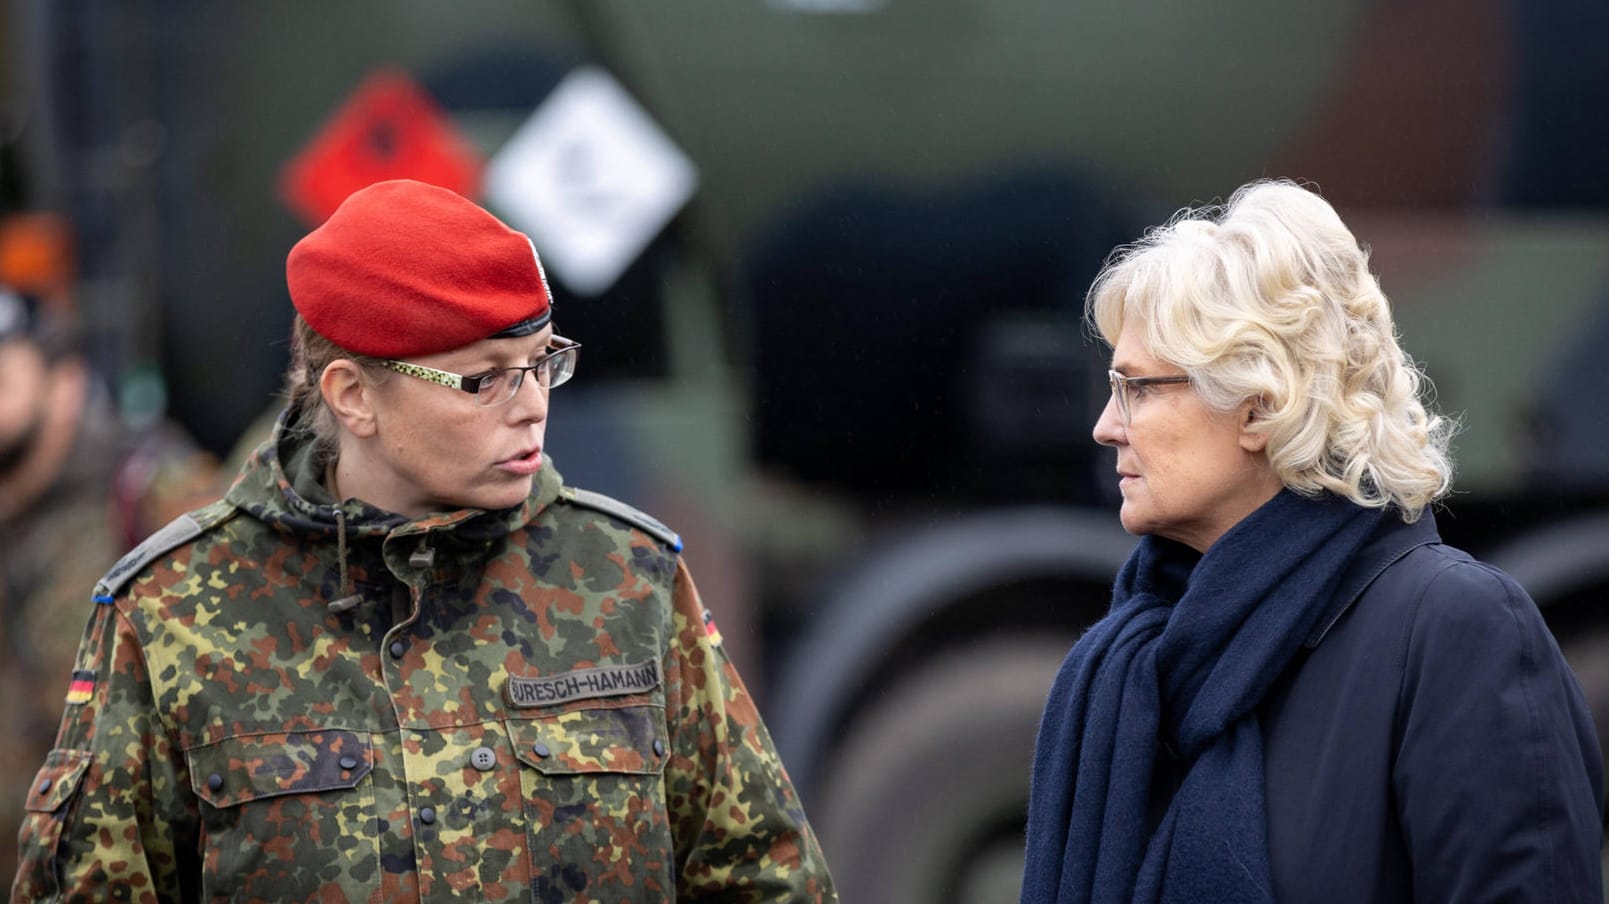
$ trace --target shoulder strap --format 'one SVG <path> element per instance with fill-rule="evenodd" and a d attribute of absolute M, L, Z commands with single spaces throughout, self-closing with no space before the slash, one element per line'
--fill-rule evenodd
<path fill-rule="evenodd" d="M 232 504 L 221 500 L 212 504 L 174 519 L 151 535 L 116 562 L 97 584 L 94 592 L 98 602 L 118 593 L 131 578 L 158 557 L 198 537 L 233 517 L 238 511 Z"/>
<path fill-rule="evenodd" d="M 596 511 L 640 529 L 664 543 L 674 552 L 682 552 L 683 542 L 677 533 L 653 517 L 627 504 L 606 495 L 588 490 L 565 487 L 560 490 L 558 500 Z"/>

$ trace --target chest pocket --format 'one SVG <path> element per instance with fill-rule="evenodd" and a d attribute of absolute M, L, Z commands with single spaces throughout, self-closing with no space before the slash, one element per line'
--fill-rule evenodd
<path fill-rule="evenodd" d="M 511 719 L 507 725 L 521 768 L 521 783 L 531 840 L 533 888 L 537 900 L 590 900 L 661 901 L 674 899 L 671 834 L 662 777 L 668 755 L 663 708 L 657 704 L 576 710 L 528 719 Z"/>
<path fill-rule="evenodd" d="M 203 881 L 205 894 L 273 901 L 299 889 L 333 886 L 366 896 L 377 885 L 379 860 L 372 787 L 366 780 L 374 766 L 369 735 L 349 731 L 325 730 L 236 737 L 186 751 L 192 788 L 203 803 Z"/>

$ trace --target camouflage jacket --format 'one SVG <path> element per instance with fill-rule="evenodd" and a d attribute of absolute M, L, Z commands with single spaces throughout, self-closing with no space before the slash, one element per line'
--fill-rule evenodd
<path fill-rule="evenodd" d="M 305 451 L 275 435 L 247 464 L 224 500 L 179 519 L 115 566 L 98 586 L 58 741 L 30 789 L 15 900 L 411 901 L 458 897 L 488 901 L 836 901 L 818 844 L 750 697 L 712 633 L 672 532 L 612 500 L 564 487 L 551 466 L 543 469 L 526 504 L 505 512 L 457 511 L 411 521 L 350 499 L 337 505 L 316 482 Z"/>

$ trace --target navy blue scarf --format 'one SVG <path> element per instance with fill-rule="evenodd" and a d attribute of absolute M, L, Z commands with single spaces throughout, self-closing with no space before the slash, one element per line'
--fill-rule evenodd
<path fill-rule="evenodd" d="M 1175 541 L 1144 537 L 1117 577 L 1111 611 L 1076 643 L 1052 686 L 1038 736 L 1028 816 L 1023 904 L 1100 904 L 1273 901 L 1264 804 L 1263 748 L 1257 709 L 1319 620 L 1340 573 L 1374 529 L 1383 514 L 1334 497 L 1307 498 L 1285 490 L 1240 522 L 1202 555 Z M 1151 799 L 1158 757 L 1170 757 L 1165 773 L 1183 776 L 1171 798 Z"/>

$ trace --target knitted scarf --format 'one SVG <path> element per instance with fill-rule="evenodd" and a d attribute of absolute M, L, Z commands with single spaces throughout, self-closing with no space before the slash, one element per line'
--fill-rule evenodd
<path fill-rule="evenodd" d="M 1038 733 L 1029 806 L 1022 904 L 1100 904 L 1273 901 L 1264 802 L 1263 747 L 1257 709 L 1317 624 L 1341 572 L 1372 532 L 1383 513 L 1331 496 L 1308 498 L 1285 490 L 1236 525 L 1201 555 L 1176 541 L 1144 537 L 1117 577 L 1111 611 L 1075 644 L 1053 684 Z M 1153 800 L 1153 780 L 1159 756 L 1182 778 L 1169 799 L 1165 788 Z"/>

